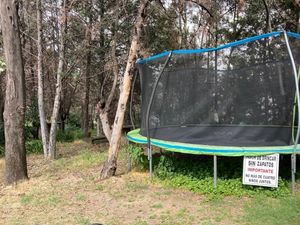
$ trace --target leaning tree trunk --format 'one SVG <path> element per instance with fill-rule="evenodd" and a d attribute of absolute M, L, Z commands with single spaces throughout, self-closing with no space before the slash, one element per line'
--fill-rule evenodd
<path fill-rule="evenodd" d="M 44 97 L 44 91 L 43 70 L 43 45 L 42 47 L 43 39 L 42 18 L 42 9 L 41 11 L 42 0 L 38 0 L 36 1 L 37 9 L 37 44 L 38 52 L 37 61 L 38 69 L 37 67 L 38 87 L 38 105 L 40 121 L 41 133 L 42 140 L 43 146 L 44 157 L 48 157 L 48 131 L 47 127 L 45 114 Z"/>
<path fill-rule="evenodd" d="M 5 180 L 8 185 L 24 179 L 28 179 L 27 170 L 26 155 L 24 139 L 24 125 L 25 103 L 25 94 L 24 71 L 22 57 L 22 53 L 18 21 L 17 5 L 16 1 L 6 0 L 0 0 L 0 6 L 1 24 L 6 64 L 6 74 L 7 78 L 6 83 L 5 108 L 4 113 L 5 137 Z"/>
<path fill-rule="evenodd" d="M 65 47 L 65 36 L 67 15 L 66 8 L 66 1 L 68 0 L 64 0 L 63 5 L 60 11 L 59 28 L 59 59 L 57 72 L 56 85 L 56 90 L 53 109 L 52 114 L 51 121 L 51 125 L 49 139 L 49 155 L 48 155 L 50 159 L 55 159 L 56 157 L 56 143 L 57 123 L 61 101 L 62 81 L 62 76 L 65 57 L 64 59 Z"/>
<path fill-rule="evenodd" d="M 149 0 L 142 0 L 140 4 L 136 21 L 132 31 L 132 39 L 129 53 L 126 68 L 124 74 L 123 82 L 118 103 L 118 105 L 113 127 L 109 150 L 109 155 L 107 160 L 103 166 L 100 175 L 100 179 L 104 179 L 115 175 L 117 167 L 117 159 L 120 142 L 121 137 L 122 133 L 122 129 L 126 107 L 130 91 L 131 85 L 131 80 L 134 68 L 138 50 L 141 32 L 142 25 L 145 17 L 145 10 L 148 4 Z"/>

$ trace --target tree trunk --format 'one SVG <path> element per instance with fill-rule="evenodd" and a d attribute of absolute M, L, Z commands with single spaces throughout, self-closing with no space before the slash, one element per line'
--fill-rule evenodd
<path fill-rule="evenodd" d="M 0 73 L 0 128 L 3 122 L 4 122 L 3 118 L 4 106 L 4 96 L 2 88 L 2 86 L 4 82 L 4 75 Z"/>
<path fill-rule="evenodd" d="M 298 7 L 298 14 L 297 18 L 298 16 L 297 21 L 297 33 L 300 33 L 300 7 Z"/>
<path fill-rule="evenodd" d="M 102 128 L 101 122 L 99 117 L 97 115 L 97 118 L 96 123 L 97 121 L 96 129 L 97 133 L 97 137 L 101 136 Z"/>
<path fill-rule="evenodd" d="M 99 117 L 102 125 L 102 129 L 105 136 L 109 142 L 110 143 L 112 132 L 112 131 L 109 121 L 108 116 L 108 112 L 103 110 L 100 110 Z"/>
<path fill-rule="evenodd" d="M 112 132 L 112 136 L 110 141 L 109 154 L 108 158 L 101 170 L 100 179 L 104 179 L 115 175 L 117 167 L 117 160 L 120 141 L 122 133 L 122 129 L 126 107 L 130 91 L 131 85 L 131 80 L 135 64 L 141 34 L 141 30 L 142 26 L 145 16 L 145 10 L 148 4 L 149 0 L 142 0 L 140 4 L 135 25 L 133 28 L 131 45 L 128 57 L 126 68 L 124 74 L 123 82 L 119 100 L 113 128 Z"/>
<path fill-rule="evenodd" d="M 89 123 L 90 119 L 89 112 L 89 103 L 90 97 L 89 99 L 90 91 L 90 76 L 91 56 L 91 51 L 90 47 L 91 43 L 91 32 L 92 26 L 91 15 L 89 18 L 89 24 L 86 29 L 86 51 L 87 49 L 86 58 L 86 65 L 84 78 L 85 80 L 85 89 L 83 103 L 83 126 L 84 136 L 85 138 L 89 137 Z"/>
<path fill-rule="evenodd" d="M 37 0 L 36 2 L 37 8 L 37 43 L 38 52 L 37 63 L 38 69 L 37 67 L 38 87 L 38 105 L 40 121 L 41 133 L 42 140 L 43 146 L 44 157 L 48 157 L 48 136 L 49 136 L 47 127 L 46 122 L 45 112 L 44 99 L 44 94 L 43 63 L 43 36 L 42 19 L 41 0 Z"/>
<path fill-rule="evenodd" d="M 50 159 L 55 159 L 56 157 L 56 139 L 57 127 L 57 123 L 59 112 L 61 99 L 62 83 L 62 76 L 64 64 L 65 52 L 65 35 L 66 27 L 67 15 L 66 6 L 67 0 L 63 0 L 63 5 L 60 10 L 59 29 L 59 59 L 57 71 L 56 86 L 56 90 L 54 103 L 52 115 L 51 120 L 51 125 L 49 139 L 49 155 L 48 155 Z"/>
<path fill-rule="evenodd" d="M 5 108 L 4 113 L 5 137 L 5 180 L 8 185 L 24 179 L 28 179 L 27 170 L 26 153 L 25 149 L 24 134 L 25 96 L 24 70 L 22 58 L 22 50 L 21 46 L 18 19 L 17 5 L 16 1 L 6 0 L 0 0 L 1 29 L 2 28 L 4 50 L 6 65 L 6 74 L 7 78 L 6 83 Z"/>
<path fill-rule="evenodd" d="M 272 32 L 272 29 L 271 20 L 269 7 L 267 1 L 268 0 L 263 0 L 264 8 L 265 6 L 266 16 L 266 32 Z"/>
<path fill-rule="evenodd" d="M 0 145 L 4 144 L 4 121 L 3 117 L 4 107 L 4 88 L 3 88 L 5 85 L 4 76 L 4 72 L 1 72 L 0 70 Z"/>
<path fill-rule="evenodd" d="M 100 110 L 99 116 L 102 124 L 102 128 L 104 133 L 106 137 L 109 142 L 110 143 L 112 132 L 111 126 L 109 122 L 108 116 L 110 109 L 111 104 L 114 96 L 117 84 L 119 70 L 118 72 L 118 63 L 116 55 L 116 44 L 117 34 L 115 34 L 114 38 L 112 41 L 112 51 L 111 55 L 112 59 L 113 66 L 112 64 L 114 77 L 113 84 L 106 102 L 105 101 L 104 108 L 102 107 L 99 108 Z"/>

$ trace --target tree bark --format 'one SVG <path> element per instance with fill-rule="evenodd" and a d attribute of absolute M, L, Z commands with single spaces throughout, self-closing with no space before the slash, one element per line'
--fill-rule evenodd
<path fill-rule="evenodd" d="M 20 181 L 18 180 L 28 179 L 24 134 L 25 96 L 24 68 L 23 64 L 22 55 L 17 7 L 17 2 L 9 0 L 1 0 L 0 5 L 1 25 L 3 37 L 4 50 L 6 65 L 6 84 L 5 107 L 4 114 L 5 136 L 5 180 L 7 184 L 11 184 Z"/>
<path fill-rule="evenodd" d="M 4 82 L 4 75 L 3 73 L 2 75 L 0 71 L 0 126 L 3 124 L 4 120 L 3 120 L 4 104 L 4 95 L 3 93 L 2 86 Z"/>
<path fill-rule="evenodd" d="M 119 69 L 118 68 L 118 63 L 116 55 L 116 44 L 117 34 L 115 34 L 114 38 L 112 41 L 112 53 L 111 51 L 112 63 L 113 63 L 112 68 L 114 77 L 113 84 L 108 97 L 104 105 L 104 107 L 100 107 L 100 111 L 99 116 L 102 124 L 102 128 L 105 135 L 109 142 L 110 143 L 112 132 L 111 125 L 109 122 L 108 116 L 110 108 L 115 92 L 117 85 Z"/>
<path fill-rule="evenodd" d="M 63 0 L 63 5 L 60 10 L 59 29 L 59 57 L 58 55 L 59 60 L 58 64 L 56 82 L 56 90 L 53 109 L 52 114 L 51 121 L 51 125 L 49 139 L 49 155 L 48 155 L 50 159 L 55 159 L 56 157 L 56 143 L 57 123 L 61 101 L 62 81 L 62 75 L 64 66 L 65 52 L 65 33 L 66 29 L 67 13 L 66 8 L 67 0 Z"/>
<path fill-rule="evenodd" d="M 299 33 L 300 31 L 300 8 L 298 5 L 297 10 L 298 8 L 297 22 L 297 33 Z"/>
<path fill-rule="evenodd" d="M 263 0 L 264 8 L 265 6 L 266 16 L 266 32 L 272 32 L 271 20 L 269 7 L 267 1 L 268 0 Z"/>
<path fill-rule="evenodd" d="M 84 79 L 85 79 L 85 89 L 83 103 L 83 126 L 84 136 L 85 138 L 89 137 L 89 125 L 90 117 L 89 112 L 90 92 L 90 76 L 91 56 L 91 46 L 90 48 L 91 42 L 91 35 L 92 23 L 92 19 L 90 15 L 88 24 L 86 28 L 86 51 L 87 49 L 86 58 L 86 63 Z M 92 14 L 91 13 L 91 12 L 88 13 Z"/>
<path fill-rule="evenodd" d="M 47 127 L 45 113 L 44 98 L 44 94 L 43 63 L 43 38 L 42 17 L 42 9 L 41 11 L 42 0 L 38 0 L 36 1 L 37 11 L 37 50 L 38 48 L 37 64 L 38 90 L 38 105 L 40 121 L 41 133 L 42 140 L 43 146 L 44 157 L 48 157 L 48 136 L 49 136 Z"/>
<path fill-rule="evenodd" d="M 132 39 L 125 71 L 119 100 L 116 114 L 113 127 L 111 141 L 110 139 L 109 155 L 107 160 L 103 166 L 100 175 L 100 179 L 104 179 L 115 175 L 117 167 L 117 160 L 120 141 L 122 133 L 122 129 L 126 107 L 128 100 L 129 95 L 131 86 L 131 80 L 135 64 L 141 34 L 141 30 L 145 16 L 145 10 L 150 0 L 142 0 L 140 3 L 136 21 L 132 31 Z"/>

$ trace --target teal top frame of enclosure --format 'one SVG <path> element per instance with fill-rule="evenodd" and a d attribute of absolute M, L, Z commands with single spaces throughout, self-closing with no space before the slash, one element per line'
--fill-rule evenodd
<path fill-rule="evenodd" d="M 270 154 L 274 153 L 289 154 L 300 153 L 299 138 L 300 132 L 297 125 L 300 117 L 300 105 L 297 67 L 300 75 L 300 34 L 282 31 L 277 31 L 248 38 L 219 46 L 214 48 L 167 51 L 136 62 L 140 74 L 141 92 L 141 127 L 128 133 L 127 136 L 130 141 L 141 144 L 147 144 L 151 152 L 151 145 L 171 151 L 183 153 L 228 156 L 249 156 Z M 219 54 L 208 54 L 213 51 Z"/>

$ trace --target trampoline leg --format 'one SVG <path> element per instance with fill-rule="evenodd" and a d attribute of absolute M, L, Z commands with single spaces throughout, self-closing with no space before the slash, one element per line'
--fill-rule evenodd
<path fill-rule="evenodd" d="M 291 157 L 291 168 L 292 184 L 292 194 L 295 195 L 296 189 L 295 175 L 296 173 L 296 154 L 292 154 Z"/>
<path fill-rule="evenodd" d="M 152 165 L 152 156 L 150 156 L 149 165 L 150 163 L 149 167 L 150 165 L 150 178 L 154 177 L 153 176 Z"/>
<path fill-rule="evenodd" d="M 218 156 L 214 155 L 214 161 L 213 159 L 214 163 L 214 188 L 218 187 L 217 186 L 217 157 Z"/>
<path fill-rule="evenodd" d="M 149 167 L 149 175 L 151 179 L 153 175 L 152 166 L 152 149 L 151 148 L 152 147 L 148 148 L 148 153 Z"/>

